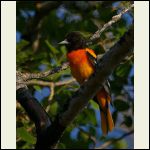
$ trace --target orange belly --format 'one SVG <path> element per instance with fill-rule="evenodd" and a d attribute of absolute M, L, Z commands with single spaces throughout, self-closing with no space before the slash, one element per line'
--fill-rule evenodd
<path fill-rule="evenodd" d="M 94 73 L 94 67 L 90 61 L 87 55 L 86 51 L 90 52 L 95 58 L 96 56 L 93 50 L 87 49 L 78 49 L 80 50 L 76 50 L 69 53 L 67 55 L 68 60 L 70 64 L 71 72 L 74 78 L 76 78 L 77 81 L 81 84 L 87 79 L 91 76 L 92 73 Z"/>

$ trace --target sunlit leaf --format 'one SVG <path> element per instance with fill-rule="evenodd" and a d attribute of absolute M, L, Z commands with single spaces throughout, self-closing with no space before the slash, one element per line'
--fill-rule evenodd
<path fill-rule="evenodd" d="M 41 87 L 38 85 L 34 85 L 34 87 L 33 85 L 34 89 L 39 91 L 40 89 L 41 91 Z"/>
<path fill-rule="evenodd" d="M 90 99 L 90 103 L 92 107 L 96 110 L 99 110 L 99 106 L 98 105 L 95 101 L 91 100 Z"/>
<path fill-rule="evenodd" d="M 114 143 L 114 148 L 117 149 L 126 149 L 128 146 L 127 142 L 123 139 L 121 140 L 120 140 Z"/>
<path fill-rule="evenodd" d="M 27 131 L 28 130 L 23 127 L 19 128 L 17 128 L 17 135 L 19 136 L 25 141 L 32 144 L 35 144 L 35 140 L 36 142 L 35 138 L 36 137 L 34 137 Z"/>
<path fill-rule="evenodd" d="M 117 66 L 116 73 L 116 75 L 120 77 L 126 77 L 128 75 L 131 68 L 131 66 L 126 63 L 122 65 L 121 64 L 118 68 Z"/>
<path fill-rule="evenodd" d="M 57 113 L 58 105 L 58 104 L 59 103 L 55 102 L 51 104 L 50 107 L 50 114 L 56 115 L 55 114 Z"/>

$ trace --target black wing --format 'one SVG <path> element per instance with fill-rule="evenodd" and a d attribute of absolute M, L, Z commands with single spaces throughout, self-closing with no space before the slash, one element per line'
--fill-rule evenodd
<path fill-rule="evenodd" d="M 97 59 L 98 58 L 96 58 L 87 51 L 86 52 L 88 57 L 90 61 L 96 70 L 98 64 Z"/>

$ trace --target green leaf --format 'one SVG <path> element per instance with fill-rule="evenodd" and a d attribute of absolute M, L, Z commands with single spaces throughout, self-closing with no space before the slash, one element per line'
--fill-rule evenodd
<path fill-rule="evenodd" d="M 47 45 L 52 52 L 53 54 L 57 54 L 58 52 L 58 50 L 53 46 L 52 46 L 48 40 L 45 40 L 46 45 Z"/>
<path fill-rule="evenodd" d="M 131 67 L 128 63 L 124 63 L 126 64 L 123 64 L 118 67 L 117 67 L 116 71 L 116 75 L 120 77 L 127 77 L 130 71 Z"/>
<path fill-rule="evenodd" d="M 114 103 L 115 108 L 119 111 L 125 111 L 129 109 L 129 104 L 126 102 L 122 100 L 115 100 Z"/>
<path fill-rule="evenodd" d="M 79 136 L 83 137 L 82 138 L 82 140 L 87 141 L 89 138 L 88 134 L 85 133 L 81 131 L 79 132 Z"/>
<path fill-rule="evenodd" d="M 99 106 L 98 105 L 95 101 L 91 100 L 90 99 L 90 103 L 95 110 L 99 110 Z"/>
<path fill-rule="evenodd" d="M 80 112 L 79 116 L 78 114 L 74 121 L 75 124 L 86 125 L 88 124 L 97 125 L 97 121 L 95 115 L 95 111 L 92 109 L 85 108 L 81 114 Z"/>
<path fill-rule="evenodd" d="M 18 44 L 17 42 L 16 49 L 19 50 L 29 44 L 29 42 L 25 40 L 21 40 Z"/>
<path fill-rule="evenodd" d="M 89 129 L 89 133 L 92 135 L 96 135 L 97 131 L 96 130 L 93 126 L 90 126 Z"/>
<path fill-rule="evenodd" d="M 59 148 L 62 149 L 66 149 L 66 147 L 64 143 L 59 143 Z"/>
<path fill-rule="evenodd" d="M 34 89 L 38 91 L 42 89 L 41 88 L 39 85 L 34 85 L 34 87 L 33 85 Z"/>
<path fill-rule="evenodd" d="M 31 144 L 35 144 L 36 140 L 35 137 L 34 137 L 23 127 L 19 128 L 17 128 L 17 135 L 23 139 L 25 141 Z"/>
<path fill-rule="evenodd" d="M 58 102 L 53 102 L 55 103 L 51 104 L 50 109 L 50 114 L 55 115 L 57 112 L 58 106 Z"/>
<path fill-rule="evenodd" d="M 114 148 L 117 149 L 126 149 L 128 146 L 127 142 L 123 139 L 118 141 L 116 143 L 115 141 Z"/>
<path fill-rule="evenodd" d="M 65 46 L 61 46 L 60 49 L 63 54 L 66 54 L 67 51 Z"/>

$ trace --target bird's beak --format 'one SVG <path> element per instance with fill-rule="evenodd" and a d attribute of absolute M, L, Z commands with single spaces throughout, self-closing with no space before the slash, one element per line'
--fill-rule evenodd
<path fill-rule="evenodd" d="M 68 45 L 69 43 L 66 38 L 64 41 L 58 43 L 58 44 L 63 45 Z"/>

